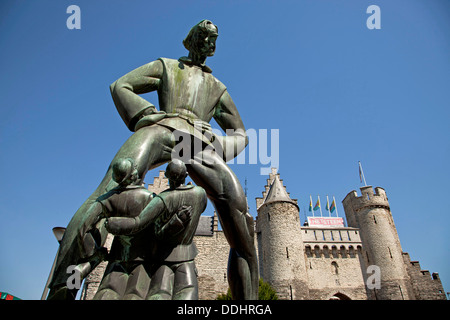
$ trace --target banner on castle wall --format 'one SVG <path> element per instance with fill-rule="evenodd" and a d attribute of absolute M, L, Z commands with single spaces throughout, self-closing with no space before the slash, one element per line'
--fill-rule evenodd
<path fill-rule="evenodd" d="M 307 217 L 309 227 L 319 227 L 323 228 L 336 227 L 344 227 L 344 222 L 342 217 Z"/>

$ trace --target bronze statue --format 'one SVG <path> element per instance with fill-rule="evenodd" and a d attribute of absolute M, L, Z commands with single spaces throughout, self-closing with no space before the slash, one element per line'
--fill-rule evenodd
<path fill-rule="evenodd" d="M 214 55 L 218 29 L 210 20 L 203 20 L 192 28 L 183 43 L 189 53 L 188 57 L 183 57 L 177 60 L 161 58 L 138 68 L 125 75 L 111 85 L 111 93 L 118 111 L 126 125 L 134 133 L 122 146 L 113 160 L 120 158 L 132 158 L 137 166 L 138 183 L 143 182 L 146 172 L 173 159 L 174 151 L 182 143 L 173 137 L 176 132 L 184 132 L 191 140 L 183 139 L 183 155 L 189 154 L 185 163 L 190 176 L 198 186 L 203 187 L 216 209 L 225 235 L 230 245 L 228 272 L 229 285 L 234 299 L 258 299 L 258 271 L 256 251 L 254 245 L 254 224 L 252 216 L 248 214 L 245 194 L 237 178 L 225 161 L 238 155 L 246 146 L 248 142 L 244 126 L 237 109 L 225 86 L 211 74 L 211 69 L 205 65 L 206 57 Z M 55 273 L 50 288 L 54 291 L 58 289 L 65 290 L 67 276 L 66 267 L 88 258 L 90 254 L 83 249 L 83 237 L 97 223 L 100 212 L 92 207 L 98 197 L 118 185 L 112 178 L 112 170 L 110 166 L 101 184 L 75 214 L 68 226 L 61 245 Z M 154 106 L 138 95 L 157 90 L 159 101 L 159 112 Z M 223 136 L 212 133 L 209 123 L 213 117 L 227 135 Z M 203 146 L 200 150 L 191 147 L 199 143 Z M 219 146 L 220 152 L 210 152 Z"/>
<path fill-rule="evenodd" d="M 178 160 L 173 160 L 167 167 L 166 174 L 170 183 L 170 189 L 165 191 L 158 195 L 152 195 L 150 202 L 139 200 L 145 193 L 150 194 L 146 189 L 140 191 L 134 188 L 129 188 L 133 182 L 121 189 L 110 192 L 99 198 L 106 216 L 106 229 L 115 236 L 108 258 L 109 262 L 103 280 L 93 300 L 130 299 L 140 299 L 189 300 L 198 299 L 198 288 L 194 262 L 197 251 L 192 241 L 201 214 L 206 207 L 207 201 L 206 193 L 203 188 L 191 185 L 184 185 L 187 172 L 184 163 Z M 143 209 L 141 203 L 146 203 Z"/>
<path fill-rule="evenodd" d="M 192 241 L 197 227 L 200 216 L 206 207 L 207 201 L 205 190 L 200 187 L 184 184 L 187 173 L 184 163 L 178 160 L 174 160 L 167 165 L 166 175 L 169 179 L 170 188 L 153 198 L 138 216 L 126 209 L 115 211 L 112 217 L 107 218 L 106 229 L 116 236 L 113 243 L 110 254 L 110 263 L 94 300 L 105 299 L 140 299 L 189 300 L 198 299 L 198 287 L 194 261 L 197 251 Z M 105 197 L 102 202 L 108 203 L 115 202 L 113 198 Z"/>

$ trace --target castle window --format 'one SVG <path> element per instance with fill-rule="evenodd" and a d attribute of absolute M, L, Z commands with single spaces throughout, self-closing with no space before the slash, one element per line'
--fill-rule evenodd
<path fill-rule="evenodd" d="M 332 255 L 334 258 L 338 258 L 337 246 L 336 248 L 336 246 L 332 246 Z"/>
<path fill-rule="evenodd" d="M 315 257 L 318 258 L 320 258 L 320 248 L 319 246 L 315 246 L 314 249 L 315 253 Z"/>
<path fill-rule="evenodd" d="M 374 223 L 377 224 L 377 222 L 375 216 L 373 216 Z"/>
<path fill-rule="evenodd" d="M 338 265 L 334 260 L 331 264 L 331 268 L 332 274 L 338 275 Z"/>
<path fill-rule="evenodd" d="M 288 260 L 289 258 L 289 256 L 288 247 L 286 247 L 286 256 Z"/>
<path fill-rule="evenodd" d="M 349 246 L 349 254 L 350 258 L 355 258 L 355 251 L 353 246 Z"/>
<path fill-rule="evenodd" d="M 311 248 L 309 245 L 305 247 L 305 249 L 307 257 L 312 257 L 312 253 Z"/>
<path fill-rule="evenodd" d="M 350 242 L 351 240 L 351 239 L 349 231 L 347 231 L 348 239 Z"/>
<path fill-rule="evenodd" d="M 388 247 L 389 253 L 391 260 L 393 258 L 390 248 Z"/>
<path fill-rule="evenodd" d="M 270 221 L 270 213 L 267 214 L 268 218 L 268 221 Z"/>
<path fill-rule="evenodd" d="M 340 249 L 341 257 L 343 258 L 347 258 L 346 250 L 345 246 L 341 246 Z"/>
<path fill-rule="evenodd" d="M 329 250 L 328 246 L 325 245 L 322 250 L 323 252 L 323 254 L 325 258 L 329 258 L 330 257 Z"/>
<path fill-rule="evenodd" d="M 370 200 L 370 197 L 368 193 L 367 196 L 367 200 Z"/>

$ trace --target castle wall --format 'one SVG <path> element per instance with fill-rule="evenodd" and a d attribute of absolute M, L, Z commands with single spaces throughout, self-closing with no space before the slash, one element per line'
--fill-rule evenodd
<path fill-rule="evenodd" d="M 195 260 L 198 277 L 199 289 L 199 300 L 215 300 L 220 293 L 226 293 L 228 288 L 227 270 L 228 258 L 230 247 L 222 231 L 215 230 L 212 236 L 194 236 L 194 242 L 199 252 Z"/>
<path fill-rule="evenodd" d="M 309 299 L 309 290 L 305 262 L 304 248 L 300 230 L 300 223 L 298 213 L 298 207 L 291 203 L 287 202 L 276 202 L 262 205 L 258 212 L 257 226 L 257 231 L 262 242 L 260 246 L 259 258 L 263 266 L 263 271 L 260 276 L 270 284 L 277 292 L 279 299 L 293 300 Z"/>
<path fill-rule="evenodd" d="M 327 229 L 308 227 L 302 227 L 301 230 L 305 247 L 306 259 L 306 268 L 308 275 L 308 284 L 311 299 L 317 300 L 340 299 L 365 300 L 368 298 L 365 286 L 363 271 L 361 267 L 361 241 L 359 235 L 359 230 L 354 228 L 331 228 Z"/>
<path fill-rule="evenodd" d="M 445 293 L 440 279 L 438 273 L 429 274 L 431 273 L 427 270 L 422 270 L 418 261 L 411 261 L 408 253 L 403 253 L 403 257 L 406 268 L 411 281 L 412 289 L 417 300 L 446 300 Z"/>

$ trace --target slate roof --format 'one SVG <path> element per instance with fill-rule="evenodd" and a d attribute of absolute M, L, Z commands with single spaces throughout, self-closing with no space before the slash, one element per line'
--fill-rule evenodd
<path fill-rule="evenodd" d="M 281 182 L 278 176 L 276 175 L 271 185 L 263 204 L 265 204 L 273 202 L 289 202 L 294 204 L 297 205 L 290 197 Z"/>

